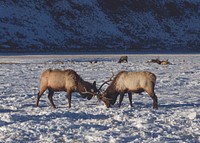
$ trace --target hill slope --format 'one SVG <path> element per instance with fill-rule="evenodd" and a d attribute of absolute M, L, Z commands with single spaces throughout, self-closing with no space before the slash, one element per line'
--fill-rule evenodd
<path fill-rule="evenodd" d="M 154 0 L 109 0 L 105 1 L 101 0 L 68 0 L 64 1 L 46 0 L 37 1 L 15 0 L 0 0 L 0 51 L 82 51 L 91 51 L 114 50 L 149 51 L 199 51 L 200 41 L 200 2 L 196 0 L 179 0 L 175 1 L 161 0 L 158 1 Z"/>

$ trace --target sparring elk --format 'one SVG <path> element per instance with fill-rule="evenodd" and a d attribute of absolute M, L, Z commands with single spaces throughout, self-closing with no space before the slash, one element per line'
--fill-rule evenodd
<path fill-rule="evenodd" d="M 52 98 L 55 91 L 64 91 L 68 94 L 66 96 L 68 99 L 68 106 L 70 109 L 71 105 L 71 93 L 74 92 L 78 92 L 84 98 L 88 97 L 86 98 L 89 100 L 93 97 L 94 93 L 95 93 L 98 91 L 96 87 L 96 83 L 95 80 L 93 84 L 83 80 L 76 72 L 70 69 L 64 70 L 53 70 L 49 69 L 42 72 L 42 73 L 40 77 L 40 88 L 37 97 L 36 107 L 38 107 L 40 98 L 46 89 L 48 89 L 49 93 L 48 94 L 48 98 L 53 108 L 56 108 Z"/>
<path fill-rule="evenodd" d="M 154 88 L 156 82 L 156 78 L 155 74 L 146 71 L 142 72 L 136 72 L 120 71 L 114 78 L 113 80 L 111 77 L 111 79 L 103 83 L 100 87 L 101 88 L 105 83 L 111 82 L 107 88 L 103 93 L 101 93 L 104 98 L 105 99 L 107 99 L 107 101 L 105 100 L 103 100 L 107 107 L 111 107 L 109 106 L 112 105 L 116 102 L 118 95 L 120 95 L 119 102 L 119 106 L 120 108 L 125 93 L 128 93 L 129 100 L 130 102 L 130 106 L 133 107 L 132 102 L 132 93 L 140 93 L 145 91 L 153 100 L 153 108 L 158 108 L 157 102 L 157 96 L 155 95 Z"/>

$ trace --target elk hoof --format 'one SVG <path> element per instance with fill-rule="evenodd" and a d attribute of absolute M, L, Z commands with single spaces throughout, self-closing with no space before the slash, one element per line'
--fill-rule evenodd
<path fill-rule="evenodd" d="M 158 109 L 158 106 L 157 105 L 153 105 L 153 109 Z"/>

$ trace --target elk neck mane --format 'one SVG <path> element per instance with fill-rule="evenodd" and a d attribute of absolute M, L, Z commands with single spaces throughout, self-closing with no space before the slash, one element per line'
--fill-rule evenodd
<path fill-rule="evenodd" d="M 91 86 L 91 83 L 88 82 L 83 80 L 80 75 L 77 74 L 74 70 L 69 69 L 65 70 L 65 71 L 75 79 L 77 87 L 77 89 L 79 92 L 83 92 Z"/>
<path fill-rule="evenodd" d="M 116 84 L 121 75 L 127 72 L 128 71 L 120 71 L 115 77 L 111 83 L 106 90 L 108 92 L 116 91 Z"/>
<path fill-rule="evenodd" d="M 70 76 L 77 82 L 83 82 L 84 81 L 75 71 L 71 69 L 67 69 L 66 71 L 65 69 L 66 74 Z"/>

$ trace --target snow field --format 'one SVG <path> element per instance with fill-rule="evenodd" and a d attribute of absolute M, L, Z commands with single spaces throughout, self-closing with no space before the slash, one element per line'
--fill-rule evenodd
<path fill-rule="evenodd" d="M 112 143 L 119 142 L 185 142 L 195 143 L 200 142 L 200 100 L 199 96 L 200 92 L 200 62 L 200 55 L 128 55 L 130 62 L 121 64 L 117 63 L 119 55 L 105 55 L 101 57 L 101 55 L 87 56 L 45 56 L 0 56 L 0 136 L 0 142 L 94 142 L 108 142 Z M 45 92 L 41 98 L 38 109 L 35 106 L 39 83 L 39 76 L 42 71 L 49 68 L 56 69 L 66 69 L 70 68 L 74 70 L 85 80 L 92 82 L 96 79 L 98 87 L 113 74 L 117 74 L 120 70 L 139 71 L 147 70 L 156 74 L 157 78 L 157 82 L 155 87 L 155 91 L 158 97 L 159 109 L 157 110 L 152 109 L 152 99 L 145 93 L 139 94 L 133 94 L 133 109 L 129 105 L 128 97 L 126 95 L 120 108 L 117 107 L 118 102 L 111 108 L 107 108 L 102 102 L 98 103 L 96 96 L 90 100 L 84 99 L 77 93 L 73 93 L 72 98 L 72 108 L 68 110 L 68 103 L 64 92 L 58 92 L 54 94 L 54 99 L 57 109 L 53 109 L 50 105 Z M 159 57 L 162 61 L 168 59 L 173 64 L 165 66 L 145 62 L 151 59 Z M 89 63 L 96 60 L 98 63 Z"/>

